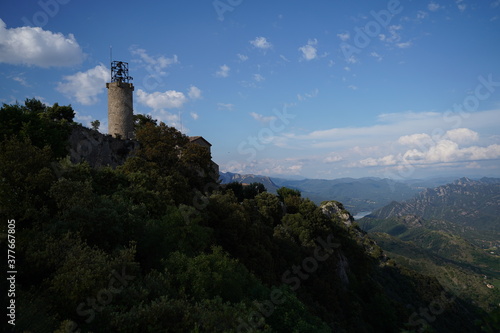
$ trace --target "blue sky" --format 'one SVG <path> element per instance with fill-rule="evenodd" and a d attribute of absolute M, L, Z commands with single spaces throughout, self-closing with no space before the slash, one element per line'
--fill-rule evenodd
<path fill-rule="evenodd" d="M 9 104 L 36 96 L 46 103 L 71 104 L 77 112 L 77 120 L 85 125 L 96 119 L 101 120 L 101 132 L 107 132 L 107 92 L 104 84 L 109 80 L 110 44 L 114 59 L 128 62 L 135 89 L 134 112 L 148 114 L 191 135 L 202 135 L 213 144 L 212 154 L 222 171 L 289 177 L 326 178 L 377 176 L 399 179 L 439 176 L 500 176 L 500 0 L 396 1 L 339 1 L 185 0 L 155 1 L 3 0 L 0 5 L 0 102 Z"/>

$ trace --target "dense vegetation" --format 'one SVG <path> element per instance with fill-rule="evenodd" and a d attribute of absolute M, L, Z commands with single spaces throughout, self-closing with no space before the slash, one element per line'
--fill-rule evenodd
<path fill-rule="evenodd" d="M 47 107 L 35 100 L 29 100 L 23 105 L 4 105 L 0 111 L 0 210 L 2 218 L 2 247 L 6 242 L 6 220 L 16 220 L 17 309 L 16 332 L 375 332 L 398 332 L 425 329 L 446 332 L 493 330 L 491 322 L 479 321 L 479 310 L 446 294 L 437 280 L 397 266 L 385 257 L 378 246 L 354 224 L 346 222 L 342 216 L 350 216 L 339 202 L 330 202 L 319 207 L 295 190 L 283 188 L 274 196 L 257 184 L 247 187 L 237 184 L 220 188 L 212 174 L 209 151 L 190 143 L 184 135 L 162 123 L 157 124 L 146 117 L 139 119 L 136 134 L 141 148 L 121 167 L 93 169 L 87 163 L 73 164 L 65 157 L 66 137 L 71 130 L 74 113 L 70 107 Z M 335 213 L 325 215 L 325 206 L 333 207 Z M 2 324 L 6 332 L 12 328 L 3 320 Z M 8 283 L 2 278 L 2 291 Z"/>
<path fill-rule="evenodd" d="M 500 256 L 498 250 L 500 245 L 499 238 L 500 180 L 490 179 L 473 180 L 462 178 L 452 183 L 423 191 L 413 199 L 398 203 L 394 202 L 376 211 L 359 221 L 361 227 L 368 232 L 387 253 L 398 263 L 427 275 L 436 277 L 446 289 L 498 316 L 500 312 Z"/>

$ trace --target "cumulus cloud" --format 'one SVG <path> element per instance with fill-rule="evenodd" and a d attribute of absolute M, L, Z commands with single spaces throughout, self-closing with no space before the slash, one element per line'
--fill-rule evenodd
<path fill-rule="evenodd" d="M 189 98 L 193 99 L 193 100 L 202 98 L 202 91 L 200 89 L 195 86 L 190 86 L 188 93 Z"/>
<path fill-rule="evenodd" d="M 176 108 L 181 108 L 188 100 L 185 95 L 181 92 L 170 90 L 163 92 L 158 92 L 148 93 L 139 88 L 136 95 L 137 95 L 138 102 L 151 108 L 155 110 L 171 109 Z"/>
<path fill-rule="evenodd" d="M 109 70 L 102 64 L 83 72 L 79 72 L 75 74 L 63 77 L 63 81 L 59 83 L 56 88 L 58 91 L 84 105 L 90 105 L 98 102 L 98 95 L 104 92 L 106 88 L 106 83 L 110 78 Z"/>
<path fill-rule="evenodd" d="M 225 78 L 229 76 L 230 68 L 230 67 L 224 64 L 225 65 L 220 66 L 219 70 L 215 73 L 215 76 L 218 77 Z"/>
<path fill-rule="evenodd" d="M 450 130 L 446 132 L 445 137 L 459 144 L 468 144 L 479 140 L 479 134 L 476 132 L 466 128 L 459 128 L 451 130 Z"/>
<path fill-rule="evenodd" d="M 360 161 L 360 166 L 383 166 L 403 164 L 427 164 L 461 162 L 472 162 L 482 160 L 490 160 L 500 158 L 500 145 L 496 144 L 492 144 L 487 146 L 463 146 L 479 140 L 479 133 L 466 128 L 460 128 L 447 131 L 441 136 L 432 137 L 425 133 L 402 136 L 398 139 L 398 143 L 411 148 L 396 155 L 389 155 L 378 158 L 368 158 Z"/>
<path fill-rule="evenodd" d="M 135 61 L 145 65 L 151 69 L 150 72 L 154 72 L 157 75 L 166 75 L 165 69 L 175 64 L 179 64 L 179 61 L 177 55 L 174 55 L 170 58 L 163 56 L 158 56 L 154 57 L 149 55 L 145 49 L 139 48 L 134 46 L 130 48 L 130 52 L 134 55 L 138 56 L 138 60 Z"/>
<path fill-rule="evenodd" d="M 413 147 L 419 147 L 428 146 L 432 144 L 433 142 L 432 138 L 427 134 L 426 133 L 423 133 L 419 134 L 415 134 L 403 136 L 398 139 L 398 143 L 402 145 Z"/>
<path fill-rule="evenodd" d="M 318 42 L 315 38 L 314 40 L 309 40 L 307 45 L 300 47 L 299 49 L 302 53 L 302 58 L 308 61 L 312 60 L 317 58 L 317 50 L 316 45 L 317 47 Z"/>
<path fill-rule="evenodd" d="M 190 130 L 182 125 L 180 111 L 175 113 L 168 110 L 182 108 L 188 100 L 184 93 L 173 90 L 168 90 L 164 92 L 158 92 L 148 93 L 139 88 L 136 95 L 138 103 L 139 103 L 152 109 L 152 116 L 170 126 L 175 127 L 186 134 Z M 190 116 L 195 120 L 199 117 L 196 113 L 191 113 Z"/>
<path fill-rule="evenodd" d="M 84 55 L 74 36 L 70 33 L 67 37 L 62 34 L 44 30 L 38 27 L 23 27 L 7 29 L 4 21 L 0 19 L 0 62 L 16 65 L 30 65 L 42 67 L 58 67 L 71 66 L 79 64 L 83 61 Z"/>
<path fill-rule="evenodd" d="M 338 36 L 342 41 L 346 41 L 350 39 L 350 33 L 348 32 L 343 32 L 345 33 L 341 33 L 337 34 L 337 38 Z"/>
<path fill-rule="evenodd" d="M 259 122 L 266 124 L 275 119 L 277 118 L 274 116 L 267 116 L 267 117 L 261 114 L 259 114 L 255 112 L 251 112 L 250 114 L 252 117 L 253 118 Z"/>
<path fill-rule="evenodd" d="M 255 39 L 250 41 L 250 45 L 251 43 L 254 47 L 265 50 L 272 48 L 272 44 L 270 42 L 269 43 L 265 37 L 256 37 Z"/>

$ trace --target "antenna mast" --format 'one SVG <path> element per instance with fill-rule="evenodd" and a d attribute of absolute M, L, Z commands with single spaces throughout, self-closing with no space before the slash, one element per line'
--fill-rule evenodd
<path fill-rule="evenodd" d="M 111 65 L 112 61 L 112 45 L 110 45 L 110 62 L 109 62 Z M 110 68 L 111 75 L 111 79 L 112 77 L 112 70 Z"/>

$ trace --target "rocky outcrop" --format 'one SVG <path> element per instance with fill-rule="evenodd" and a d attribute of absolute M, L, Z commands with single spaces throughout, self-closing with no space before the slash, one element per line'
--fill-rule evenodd
<path fill-rule="evenodd" d="M 114 138 L 110 135 L 106 135 L 94 130 L 80 126 L 74 126 L 69 138 L 69 146 L 70 158 L 72 163 L 88 162 L 91 167 L 97 168 L 106 166 L 115 167 L 122 165 L 125 161 L 139 146 L 138 141 L 129 140 L 125 140 Z"/>
<path fill-rule="evenodd" d="M 354 222 L 354 218 L 343 206 L 340 202 L 334 201 L 328 201 L 321 204 L 320 208 L 324 214 L 331 218 L 337 218 L 341 220 L 341 222 L 350 227 Z"/>

